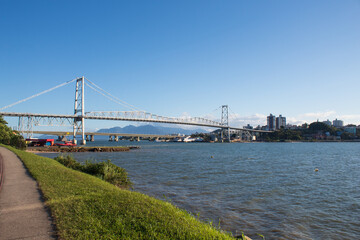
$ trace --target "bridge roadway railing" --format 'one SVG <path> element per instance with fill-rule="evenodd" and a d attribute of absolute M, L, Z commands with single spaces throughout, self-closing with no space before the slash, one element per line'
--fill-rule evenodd
<path fill-rule="evenodd" d="M 156 122 L 167 123 L 183 124 L 205 126 L 218 127 L 224 126 L 221 123 L 211 120 L 199 117 L 181 118 L 169 117 L 161 116 L 154 114 L 142 111 L 103 111 L 99 112 L 88 112 L 84 115 L 86 119 L 104 119 L 104 118 L 113 120 L 117 120 L 128 119 L 132 121 Z"/>
<path fill-rule="evenodd" d="M 67 120 L 71 120 L 81 118 L 92 120 L 103 120 L 126 121 L 151 122 L 160 123 L 178 124 L 218 128 L 227 129 L 239 130 L 253 132 L 259 132 L 268 133 L 273 131 L 271 131 L 248 129 L 226 126 L 218 122 L 206 119 L 197 117 L 189 118 L 181 118 L 165 117 L 152 114 L 144 112 L 91 112 L 87 113 L 83 116 L 77 115 L 51 114 L 24 113 L 13 112 L 0 112 L 0 116 L 17 117 L 32 117 L 38 119 L 46 118 L 53 119 L 58 119 L 61 121 Z"/>
<path fill-rule="evenodd" d="M 151 134 L 142 134 L 122 133 L 117 133 L 95 132 L 85 132 L 85 135 L 92 136 L 115 136 L 130 137 L 134 137 L 153 138 L 166 138 L 170 139 L 174 138 L 178 138 L 179 136 L 175 135 L 171 135 Z M 36 134 L 41 134 L 55 136 L 71 136 L 72 134 L 72 132 L 60 131 L 31 131 L 31 133 Z M 22 131 L 25 133 L 30 133 L 30 131 Z M 79 135 L 81 135 L 81 133 L 76 134 Z"/>
<path fill-rule="evenodd" d="M 65 119 L 76 119 L 80 118 L 98 120 L 106 120 L 129 121 L 151 122 L 177 124 L 192 125 L 221 128 L 224 127 L 221 123 L 203 118 L 196 117 L 192 118 L 181 118 L 165 117 L 152 114 L 144 112 L 98 112 L 94 113 L 94 112 L 87 113 L 83 116 L 79 115 L 71 115 L 49 114 L 26 113 L 6 112 L 0 112 L 0 116 L 19 117 L 32 117 L 37 119 L 44 118 L 49 118 L 53 119 L 55 118 L 64 120 Z"/>

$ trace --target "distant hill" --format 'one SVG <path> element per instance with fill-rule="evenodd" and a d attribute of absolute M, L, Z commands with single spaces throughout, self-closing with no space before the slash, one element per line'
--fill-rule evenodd
<path fill-rule="evenodd" d="M 122 133 L 143 134 L 156 134 L 160 135 L 175 134 L 181 134 L 190 135 L 197 132 L 198 133 L 207 133 L 208 131 L 204 129 L 199 128 L 195 129 L 187 129 L 179 128 L 163 127 L 159 126 L 147 125 L 137 126 L 129 125 L 124 127 L 120 127 L 106 128 L 98 130 L 97 132 L 104 133 Z M 57 139 L 57 137 L 56 136 L 46 135 L 36 136 L 39 138 L 53 138 Z M 106 139 L 109 137 L 105 136 L 96 136 L 97 139 Z M 68 135 L 70 136 L 67 136 L 68 140 L 72 139 L 72 135 Z"/>
<path fill-rule="evenodd" d="M 151 125 L 147 125 L 137 126 L 129 125 L 122 128 L 120 127 L 116 127 L 98 130 L 97 132 L 106 133 L 122 133 L 143 134 L 157 134 L 161 135 L 172 134 L 182 134 L 189 135 L 197 132 L 200 133 L 204 133 L 209 132 L 204 129 L 199 128 L 197 129 L 191 129 L 175 128 L 156 126 Z"/>

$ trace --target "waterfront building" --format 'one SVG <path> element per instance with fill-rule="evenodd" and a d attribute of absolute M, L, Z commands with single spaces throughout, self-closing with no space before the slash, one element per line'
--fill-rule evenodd
<path fill-rule="evenodd" d="M 334 120 L 333 121 L 333 126 L 336 127 L 343 127 L 344 125 L 343 121 L 341 120 L 336 119 Z"/>
<path fill-rule="evenodd" d="M 271 115 L 267 116 L 267 126 L 270 131 L 272 131 L 276 129 L 276 117 L 274 115 L 270 114 Z"/>
<path fill-rule="evenodd" d="M 281 129 L 281 127 L 285 128 L 286 126 L 286 117 L 283 117 L 282 115 L 278 115 L 280 116 L 276 118 L 276 129 Z"/>
<path fill-rule="evenodd" d="M 262 126 L 260 130 L 269 131 L 270 130 L 268 126 Z"/>
<path fill-rule="evenodd" d="M 296 125 L 291 124 L 287 124 L 285 128 L 285 129 L 296 130 L 300 128 L 302 128 Z"/>
<path fill-rule="evenodd" d="M 332 122 L 331 121 L 330 122 L 328 118 L 325 122 L 324 120 L 323 123 L 327 124 L 328 126 L 332 126 Z"/>
<path fill-rule="evenodd" d="M 356 135 L 357 129 L 355 126 L 349 126 L 351 127 L 346 127 L 345 126 L 344 131 L 350 133 L 354 135 Z"/>
<path fill-rule="evenodd" d="M 253 129 L 253 127 L 249 124 L 245 125 L 247 126 L 243 126 L 244 129 Z"/>

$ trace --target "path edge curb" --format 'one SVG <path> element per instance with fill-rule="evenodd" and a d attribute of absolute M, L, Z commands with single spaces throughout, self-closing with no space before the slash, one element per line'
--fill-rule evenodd
<path fill-rule="evenodd" d="M 3 158 L 1 154 L 0 155 L 0 191 L 1 191 L 3 183 L 4 177 L 4 169 Z"/>

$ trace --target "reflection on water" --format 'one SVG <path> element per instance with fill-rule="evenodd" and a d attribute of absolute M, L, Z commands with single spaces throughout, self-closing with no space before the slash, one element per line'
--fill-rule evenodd
<path fill-rule="evenodd" d="M 256 233 L 261 233 L 268 239 L 357 239 L 360 234 L 360 143 L 257 143 L 247 144 L 235 143 L 231 144 L 185 143 L 111 142 L 103 141 L 88 144 L 99 145 L 141 145 L 141 149 L 128 152 L 104 153 L 72 153 L 77 160 L 92 159 L 99 161 L 108 159 L 127 170 L 136 190 L 162 199 L 166 198 L 178 206 L 191 212 L 195 215 L 199 214 L 201 219 L 219 224 L 222 228 L 235 234 L 243 231 L 251 237 L 256 238 Z M 53 157 L 54 154 L 40 154 Z M 319 171 L 315 172 L 316 167 Z"/>

